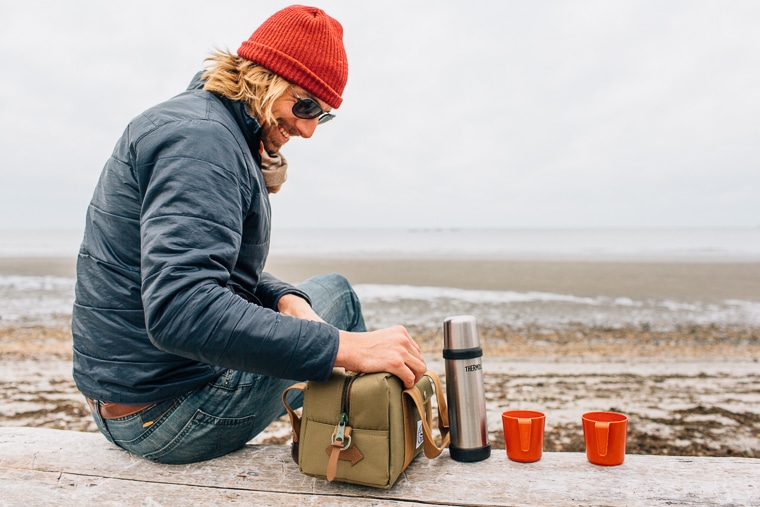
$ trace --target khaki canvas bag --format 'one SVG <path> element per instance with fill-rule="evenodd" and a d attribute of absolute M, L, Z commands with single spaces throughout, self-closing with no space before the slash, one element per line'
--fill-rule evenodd
<path fill-rule="evenodd" d="M 329 381 L 294 384 L 284 392 L 282 398 L 290 418 L 293 431 L 293 457 L 302 473 L 320 478 L 381 488 L 390 488 L 415 457 L 423 450 L 428 458 L 436 458 L 449 443 L 448 412 L 439 377 L 429 369 L 413 388 L 405 389 L 399 379 L 390 373 L 357 374 L 347 373 L 341 368 L 335 368 Z M 305 392 L 302 415 L 297 414 L 286 402 L 285 395 L 293 389 Z M 435 395 L 437 400 L 438 426 L 442 438 L 439 446 L 433 435 L 432 399 Z"/>

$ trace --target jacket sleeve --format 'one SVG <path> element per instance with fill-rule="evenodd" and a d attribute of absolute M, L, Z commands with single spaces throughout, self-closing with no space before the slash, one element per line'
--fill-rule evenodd
<path fill-rule="evenodd" d="M 311 304 L 311 300 L 305 292 L 299 290 L 292 285 L 280 280 L 268 273 L 264 272 L 262 274 L 255 292 L 255 296 L 259 299 L 264 307 L 276 310 L 280 298 L 287 294 L 295 294 L 301 297 Z"/>
<path fill-rule="evenodd" d="M 338 330 L 330 325 L 285 316 L 272 310 L 281 295 L 297 289 L 266 275 L 256 293 L 268 308 L 252 304 L 229 289 L 228 285 L 241 245 L 243 224 L 256 199 L 263 199 L 257 180 L 251 177 L 250 161 L 236 136 L 221 123 L 195 120 L 159 127 L 135 143 L 132 151 L 143 201 L 141 217 L 141 293 L 148 333 L 153 344 L 161 350 L 209 364 L 291 379 L 326 379 L 331 372 L 338 346 Z M 260 254 L 266 257 L 266 246 Z"/>

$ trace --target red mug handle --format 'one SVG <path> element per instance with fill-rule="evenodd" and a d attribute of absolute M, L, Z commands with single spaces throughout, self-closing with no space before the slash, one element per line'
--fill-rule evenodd
<path fill-rule="evenodd" d="M 519 431 L 520 437 L 520 444 L 522 452 L 528 452 L 530 449 L 531 437 L 530 439 L 532 424 L 532 419 L 526 418 L 518 418 Z"/>
<path fill-rule="evenodd" d="M 595 429 L 597 444 L 597 450 L 599 455 L 603 457 L 607 456 L 608 449 L 609 433 L 609 429 L 610 423 L 608 422 L 597 421 L 595 424 Z"/>

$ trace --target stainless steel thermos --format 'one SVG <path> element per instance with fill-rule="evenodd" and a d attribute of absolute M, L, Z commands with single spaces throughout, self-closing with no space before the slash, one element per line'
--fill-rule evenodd
<path fill-rule="evenodd" d="M 443 357 L 445 361 L 446 383 L 450 428 L 450 455 L 455 461 L 470 462 L 480 461 L 490 457 L 491 447 L 488 436 L 482 366 L 482 354 L 475 317 L 467 315 L 448 317 L 444 322 L 444 342 Z"/>

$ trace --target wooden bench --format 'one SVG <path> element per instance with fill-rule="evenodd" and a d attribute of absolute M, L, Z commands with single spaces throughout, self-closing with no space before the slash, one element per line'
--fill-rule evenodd
<path fill-rule="evenodd" d="M 219 505 L 236 504 L 254 506 L 408 506 L 412 505 L 523 506 L 592 505 L 628 506 L 697 505 L 760 506 L 760 459 L 628 455 L 623 466 L 602 468 L 588 463 L 583 453 L 546 453 L 538 463 L 524 464 L 509 461 L 503 449 L 493 451 L 490 459 L 476 463 L 463 464 L 452 460 L 446 451 L 436 460 L 418 457 L 392 489 L 385 490 L 335 483 L 302 475 L 291 459 L 288 445 L 249 445 L 239 451 L 218 459 L 190 465 L 160 465 L 134 456 L 110 444 L 99 434 L 35 428 L 0 428 L 0 505 L 18 506 L 54 505 L 58 506 L 121 505 Z"/>

